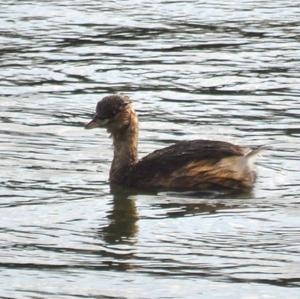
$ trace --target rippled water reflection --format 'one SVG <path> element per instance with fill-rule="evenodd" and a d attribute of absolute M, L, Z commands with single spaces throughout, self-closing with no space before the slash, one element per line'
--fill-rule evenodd
<path fill-rule="evenodd" d="M 299 71 L 300 67 L 299 34 L 300 9 L 295 1 L 175 1 L 109 1 L 81 0 L 15 1 L 0 1 L 0 94 L 1 100 L 0 155 L 1 187 L 0 194 L 1 260 L 0 295 L 4 298 L 211 298 L 298 298 L 300 282 L 299 209 L 300 183 L 299 166 L 300 134 Z M 268 145 L 268 149 L 258 161 L 259 179 L 252 193 L 234 196 L 199 193 L 168 193 L 127 195 L 124 191 L 111 192 L 107 180 L 111 157 L 111 142 L 104 131 L 83 131 L 83 124 L 88 120 L 97 100 L 103 96 L 115 92 L 127 93 L 134 98 L 141 122 L 141 156 L 177 140 L 198 138 L 219 139 L 246 145 Z"/>

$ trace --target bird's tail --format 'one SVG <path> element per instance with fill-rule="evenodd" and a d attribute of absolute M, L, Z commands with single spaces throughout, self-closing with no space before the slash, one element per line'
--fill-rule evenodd
<path fill-rule="evenodd" d="M 256 148 L 250 150 L 245 156 L 246 158 L 250 158 L 255 157 L 263 150 L 267 147 L 263 146 L 265 145 L 261 146 L 260 146 Z"/>
<path fill-rule="evenodd" d="M 259 154 L 266 148 L 263 144 L 263 146 L 260 146 L 256 148 L 252 149 L 243 157 L 246 161 L 248 165 L 253 165 L 255 162 L 258 155 Z"/>

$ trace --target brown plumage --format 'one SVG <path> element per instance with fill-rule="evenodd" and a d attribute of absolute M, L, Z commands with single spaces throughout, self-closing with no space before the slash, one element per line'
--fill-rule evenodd
<path fill-rule="evenodd" d="M 259 149 L 252 150 L 225 142 L 219 141 L 202 140 L 182 141 L 165 148 L 155 151 L 139 160 L 137 156 L 138 134 L 138 117 L 128 96 L 113 95 L 105 97 L 97 104 L 95 116 L 91 122 L 86 125 L 87 129 L 99 127 L 104 127 L 112 135 L 114 148 L 114 156 L 111 167 L 110 174 L 110 183 L 119 185 L 138 188 L 147 189 L 190 190 L 199 190 L 217 187 L 235 189 L 247 189 L 252 187 L 255 180 L 254 159 Z"/>

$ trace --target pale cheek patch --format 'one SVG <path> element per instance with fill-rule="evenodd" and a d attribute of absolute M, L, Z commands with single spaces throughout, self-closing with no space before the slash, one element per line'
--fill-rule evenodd
<path fill-rule="evenodd" d="M 102 120 L 98 120 L 98 122 L 100 126 L 104 126 L 108 124 L 109 120 L 110 119 L 104 119 Z"/>

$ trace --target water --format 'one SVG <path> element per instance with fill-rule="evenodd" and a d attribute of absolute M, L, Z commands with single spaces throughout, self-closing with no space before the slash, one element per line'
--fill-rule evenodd
<path fill-rule="evenodd" d="M 0 154 L 1 189 L 0 214 L 0 297 L 6 298 L 300 298 L 300 239 L 299 218 L 300 178 L 299 169 L 300 131 L 299 68 L 300 8 L 295 1 L 278 0 L 220 1 L 101 1 L 91 0 L 1 1 L 0 5 L 0 97 L 1 101 Z M 127 195 L 123 192 L 111 192 L 107 180 L 112 153 L 111 142 L 104 130 L 84 131 L 83 126 L 89 119 L 99 98 L 115 92 L 128 94 L 134 99 L 141 123 L 140 142 L 140 156 L 178 140 L 204 138 L 229 141 L 244 145 L 269 145 L 258 163 L 258 180 L 252 193 L 233 196 L 218 194 L 165 192 L 157 194 Z"/>

